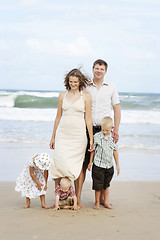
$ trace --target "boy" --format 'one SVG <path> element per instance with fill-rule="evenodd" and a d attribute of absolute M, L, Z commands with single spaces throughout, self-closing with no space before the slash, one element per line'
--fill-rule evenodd
<path fill-rule="evenodd" d="M 76 198 L 75 193 L 73 187 L 71 185 L 71 180 L 67 177 L 63 177 L 60 182 L 60 185 L 57 185 L 56 189 L 55 190 L 56 197 L 55 198 L 55 205 L 54 210 L 59 210 L 61 208 L 77 210 L 78 209 L 77 204 L 77 196 Z"/>
<path fill-rule="evenodd" d="M 113 122 L 112 118 L 108 117 L 104 117 L 101 122 L 101 131 L 98 133 L 94 135 L 94 148 L 95 150 L 91 152 L 89 165 L 88 166 L 88 170 L 91 170 L 92 162 L 93 160 L 92 177 L 93 181 L 93 185 L 92 189 L 95 190 L 95 204 L 94 209 L 98 210 L 99 208 L 100 202 L 100 198 L 101 190 L 104 197 L 104 201 L 103 203 L 104 207 L 111 209 L 113 207 L 112 206 L 109 202 L 109 189 L 110 183 L 114 173 L 113 162 L 112 158 L 114 157 L 116 165 L 117 173 L 118 176 L 120 171 L 119 166 L 118 153 L 116 144 L 113 142 L 113 138 L 111 132 L 113 128 Z"/>

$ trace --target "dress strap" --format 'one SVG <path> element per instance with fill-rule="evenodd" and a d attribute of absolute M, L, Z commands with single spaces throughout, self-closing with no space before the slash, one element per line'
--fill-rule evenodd
<path fill-rule="evenodd" d="M 68 90 L 66 90 L 65 93 L 64 97 L 66 97 L 66 96 L 68 92 Z"/>
<path fill-rule="evenodd" d="M 83 95 L 83 91 L 81 89 L 80 94 L 82 97 Z"/>

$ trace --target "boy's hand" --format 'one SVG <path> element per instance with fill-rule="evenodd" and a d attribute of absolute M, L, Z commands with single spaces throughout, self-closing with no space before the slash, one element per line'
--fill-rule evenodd
<path fill-rule="evenodd" d="M 60 210 L 60 207 L 59 206 L 55 206 L 53 210 L 55 211 Z"/>
<path fill-rule="evenodd" d="M 89 163 L 88 165 L 88 169 L 90 172 L 92 165 L 92 163 Z"/>
<path fill-rule="evenodd" d="M 78 210 L 78 206 L 77 205 L 73 205 L 72 210 L 78 211 L 76 210 Z"/>
<path fill-rule="evenodd" d="M 120 170 L 119 166 L 116 166 L 117 174 L 117 176 L 119 176 Z"/>
<path fill-rule="evenodd" d="M 43 184 L 39 183 L 37 183 L 37 187 L 39 191 L 40 190 L 41 192 Z"/>

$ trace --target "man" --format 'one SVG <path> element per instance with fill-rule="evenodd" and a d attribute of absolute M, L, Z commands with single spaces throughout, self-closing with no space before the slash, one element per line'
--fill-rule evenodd
<path fill-rule="evenodd" d="M 101 126 L 100 128 L 101 121 L 104 116 L 111 116 L 112 108 L 113 106 L 114 116 L 114 128 L 112 134 L 115 142 L 119 141 L 119 134 L 118 134 L 121 117 L 120 103 L 118 93 L 116 89 L 113 85 L 109 83 L 104 80 L 104 77 L 107 71 L 108 65 L 104 60 L 98 59 L 93 64 L 93 81 L 91 85 L 85 89 L 91 94 L 92 100 L 92 108 L 93 130 L 93 134 L 94 134 L 101 131 Z M 90 153 L 88 152 L 89 146 L 87 146 L 87 149 L 85 159 L 81 173 L 79 179 L 79 189 L 77 195 L 78 204 L 81 208 L 84 205 L 81 205 L 81 193 L 83 184 L 85 180 L 86 173 L 87 167 L 89 163 L 90 157 Z M 101 202 L 102 204 L 103 202 L 103 197 L 102 195 Z"/>

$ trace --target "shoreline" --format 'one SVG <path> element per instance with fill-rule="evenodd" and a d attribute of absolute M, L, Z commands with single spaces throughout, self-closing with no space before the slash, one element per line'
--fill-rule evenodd
<path fill-rule="evenodd" d="M 114 174 L 113 181 L 122 181 L 124 182 L 129 181 L 133 181 L 137 182 L 138 181 L 142 182 L 145 181 L 149 182 L 160 181 L 160 163 L 159 159 L 160 157 L 160 153 L 153 150 L 147 150 L 127 149 L 119 149 L 120 174 L 117 178 L 116 174 L 116 170 Z M 48 145 L 29 145 L 22 147 L 18 143 L 16 148 L 15 144 L 3 144 L 5 145 L 0 147 L 0 153 L 1 157 L 0 162 L 1 167 L 0 170 L 0 182 L 6 182 L 8 181 L 15 182 L 17 178 L 20 174 L 23 168 L 26 161 L 36 154 L 42 152 L 46 152 L 52 157 L 54 151 L 49 149 Z M 89 182 L 91 181 L 91 174 L 87 169 L 87 174 L 86 181 Z"/>
<path fill-rule="evenodd" d="M 110 200 L 113 205 L 113 210 L 106 209 L 102 206 L 100 206 L 100 210 L 93 210 L 94 200 L 94 192 L 91 188 L 91 184 L 86 182 L 84 185 L 82 196 L 82 202 L 86 207 L 77 211 L 62 209 L 56 212 L 51 209 L 46 210 L 41 208 L 39 199 L 38 198 L 31 200 L 31 208 L 27 209 L 20 208 L 25 204 L 25 198 L 22 198 L 20 193 L 14 191 L 15 184 L 12 182 L 0 182 L 1 190 L 3 194 L 0 200 L 1 204 L 1 210 L 0 219 L 1 221 L 0 228 L 2 239 L 8 240 L 13 239 L 19 240 L 24 239 L 46 239 L 48 240 L 58 238 L 59 240 L 64 239 L 91 239 L 95 240 L 108 238 L 112 240 L 118 239 L 121 240 L 142 240 L 159 239 L 160 237 L 159 227 L 160 217 L 160 196 L 159 192 L 160 186 L 160 182 L 119 182 L 114 181 L 111 183 L 110 194 Z M 49 181 L 46 199 L 46 204 L 50 206 L 53 204 L 54 194 L 54 184 Z"/>

